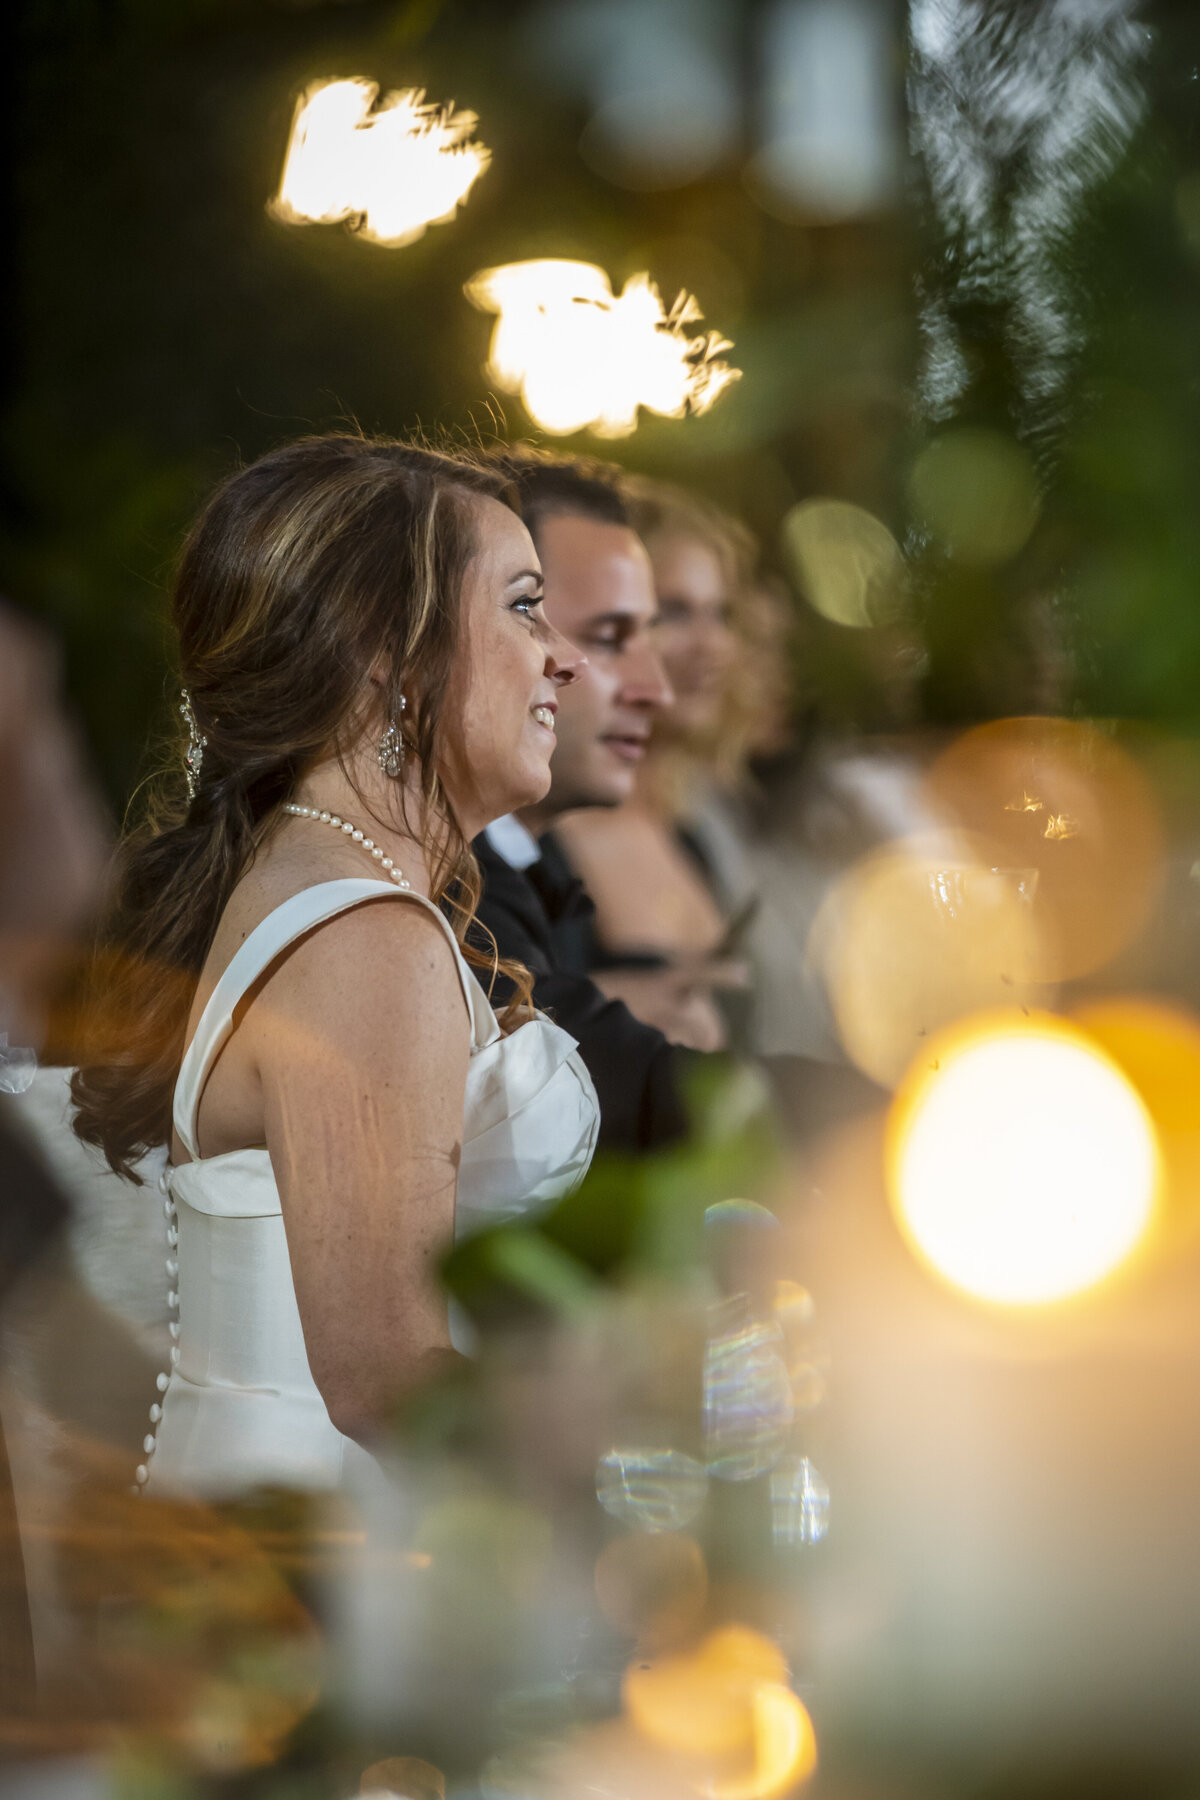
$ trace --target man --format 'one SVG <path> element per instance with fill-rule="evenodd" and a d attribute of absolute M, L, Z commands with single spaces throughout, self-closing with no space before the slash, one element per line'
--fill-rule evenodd
<path fill-rule="evenodd" d="M 629 525 L 616 468 L 582 459 L 555 460 L 515 450 L 498 458 L 512 477 L 544 570 L 548 617 L 588 658 L 578 680 L 560 694 L 550 795 L 537 806 L 491 827 L 476 844 L 487 887 L 478 913 L 505 956 L 525 963 L 535 975 L 535 1001 L 576 1038 L 598 1089 L 602 1116 L 600 1143 L 610 1148 L 641 1149 L 677 1139 L 687 1127 L 679 1086 L 683 1057 L 672 1042 L 689 1042 L 689 999 L 703 977 L 699 969 L 652 969 L 603 973 L 600 986 L 588 973 L 596 961 L 591 904 L 548 830 L 560 814 L 584 806 L 617 806 L 630 797 L 656 715 L 673 701 L 670 687 L 654 649 L 652 634 L 657 608 L 648 554 Z M 667 1030 L 659 1030 L 634 1016 L 618 996 L 636 984 Z"/>

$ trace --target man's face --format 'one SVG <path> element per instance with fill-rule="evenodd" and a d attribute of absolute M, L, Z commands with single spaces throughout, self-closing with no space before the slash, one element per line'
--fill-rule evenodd
<path fill-rule="evenodd" d="M 561 691 L 556 725 L 557 741 L 551 764 L 551 791 L 541 810 L 553 815 L 579 807 L 618 805 L 630 797 L 656 714 L 673 702 L 672 690 L 652 645 L 651 630 L 657 611 L 651 564 L 641 541 L 629 528 L 577 515 L 552 515 L 539 525 L 535 538 L 545 578 L 545 611 L 550 623 L 588 657 L 577 681 Z"/>

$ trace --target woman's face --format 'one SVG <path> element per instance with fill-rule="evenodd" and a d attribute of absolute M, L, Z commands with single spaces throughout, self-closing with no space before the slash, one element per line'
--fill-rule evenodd
<path fill-rule="evenodd" d="M 656 590 L 659 620 L 654 642 L 676 697 L 669 723 L 686 732 L 704 732 L 719 723 L 728 675 L 737 651 L 737 641 L 730 624 L 730 595 L 719 557 L 704 543 L 686 535 L 671 535 L 650 543 Z"/>
<path fill-rule="evenodd" d="M 526 527 L 506 506 L 486 497 L 475 503 L 476 548 L 463 584 L 460 653 L 446 695 L 443 716 L 445 751 L 440 776 L 464 833 L 470 839 L 495 818 L 544 798 L 550 786 L 550 760 L 555 744 L 554 722 L 559 688 L 575 680 L 583 656 L 547 622 L 541 602 L 542 578 L 538 557 Z"/>

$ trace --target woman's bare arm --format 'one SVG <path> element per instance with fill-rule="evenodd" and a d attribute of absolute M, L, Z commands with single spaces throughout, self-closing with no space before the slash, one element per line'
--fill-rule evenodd
<path fill-rule="evenodd" d="M 397 1397 L 451 1355 L 445 1300 L 437 1287 L 436 1263 L 452 1237 L 471 1027 L 451 949 L 436 921 L 419 905 L 388 899 L 370 903 L 337 917 L 302 940 L 257 998 L 246 1020 L 262 1085 L 265 1133 L 281 1198 L 297 1298 L 311 1370 L 335 1425 L 349 1436 L 367 1440 Z"/>

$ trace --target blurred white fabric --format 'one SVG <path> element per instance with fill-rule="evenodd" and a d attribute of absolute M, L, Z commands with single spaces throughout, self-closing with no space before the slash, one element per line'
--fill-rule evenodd
<path fill-rule="evenodd" d="M 163 1271 L 165 1244 L 158 1179 L 166 1159 L 166 1147 L 150 1152 L 138 1166 L 144 1184 L 140 1187 L 114 1174 L 99 1150 L 78 1140 L 71 1128 L 70 1069 L 40 1068 L 24 1094 L 0 1100 L 8 1118 L 15 1118 L 31 1136 L 72 1206 L 67 1242 L 71 1266 L 83 1288 L 130 1331 L 136 1341 L 156 1362 L 166 1356 L 168 1311 Z"/>
<path fill-rule="evenodd" d="M 26 1569 L 36 1665 L 40 1673 L 73 1664 L 82 1634 L 91 1628 L 58 1553 L 61 1535 L 80 1482 L 131 1484 L 147 1431 L 156 1369 L 163 1365 L 169 1346 L 164 1224 L 157 1182 L 166 1150 L 153 1154 L 140 1166 L 146 1184 L 140 1187 L 113 1174 L 100 1152 L 80 1142 L 71 1129 L 69 1070 L 41 1068 L 23 1095 L 0 1097 L 3 1121 L 29 1136 L 70 1202 L 71 1213 L 60 1243 L 51 1246 L 9 1291 L 0 1323 L 0 1402 Z M 60 1771 L 64 1792 L 88 1794 L 94 1771 L 84 1762 Z"/>

